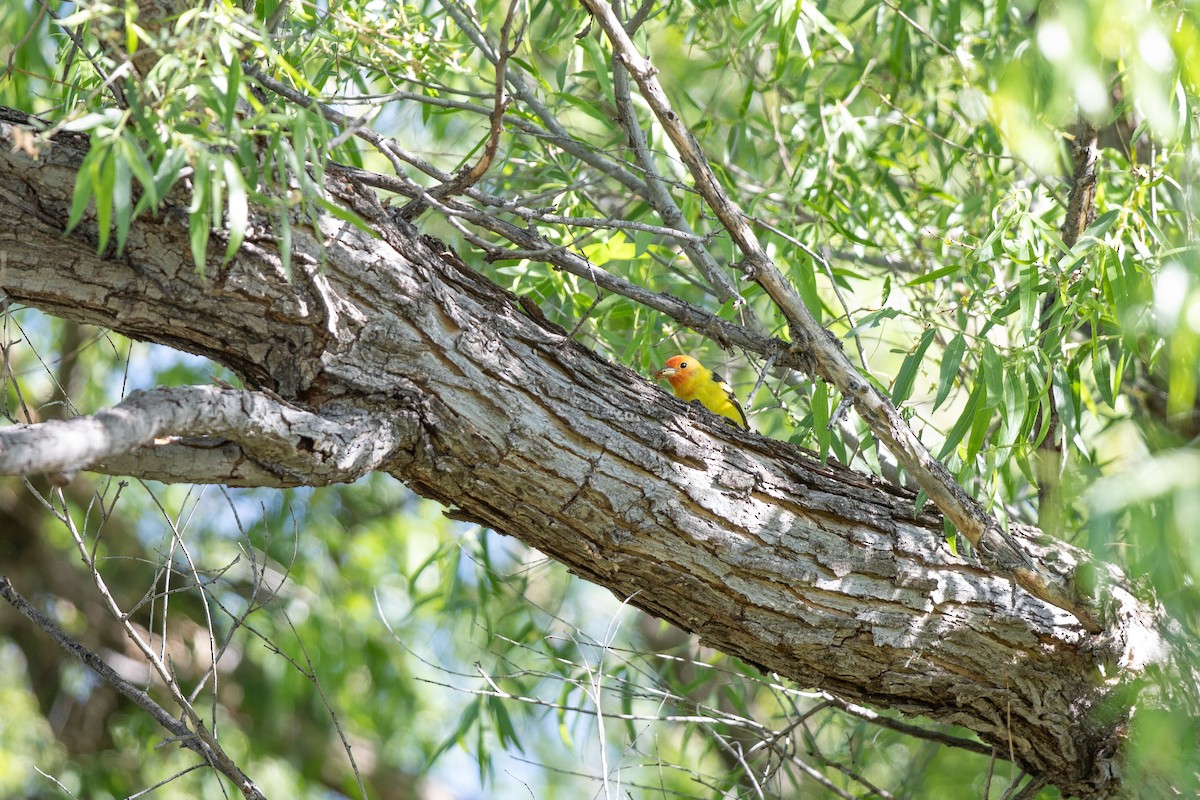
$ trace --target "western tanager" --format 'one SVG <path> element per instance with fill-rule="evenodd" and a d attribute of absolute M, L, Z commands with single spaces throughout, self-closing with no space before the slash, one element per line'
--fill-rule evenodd
<path fill-rule="evenodd" d="M 709 410 L 727 418 L 740 427 L 749 429 L 746 416 L 731 387 L 720 375 L 706 368 L 696 359 L 687 355 L 677 355 L 668 359 L 664 367 L 655 373 L 655 380 L 667 378 L 677 398 L 689 403 L 698 400 Z"/>

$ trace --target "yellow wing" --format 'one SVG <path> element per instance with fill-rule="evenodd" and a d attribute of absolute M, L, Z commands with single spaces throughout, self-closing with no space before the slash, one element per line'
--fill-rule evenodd
<path fill-rule="evenodd" d="M 731 387 L 719 373 L 713 372 L 710 381 L 700 387 L 697 393 L 697 398 L 701 400 L 702 404 L 711 411 L 729 419 L 744 429 L 749 429 L 748 421 L 744 411 Z"/>

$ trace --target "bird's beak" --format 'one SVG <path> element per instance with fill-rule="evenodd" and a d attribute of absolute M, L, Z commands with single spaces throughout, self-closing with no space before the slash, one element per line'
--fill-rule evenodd
<path fill-rule="evenodd" d="M 664 367 L 656 372 L 654 376 L 656 380 L 660 380 L 664 378 L 668 378 L 676 374 L 677 370 L 671 367 Z"/>

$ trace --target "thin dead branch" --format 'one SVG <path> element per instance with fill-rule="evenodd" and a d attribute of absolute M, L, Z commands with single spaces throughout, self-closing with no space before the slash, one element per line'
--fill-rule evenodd
<path fill-rule="evenodd" d="M 253 782 L 224 752 L 202 726 L 193 730 L 183 721 L 173 716 L 143 691 L 122 677 L 96 654 L 65 632 L 52 620 L 33 606 L 13 587 L 8 578 L 0 576 L 0 595 L 19 612 L 50 637 L 64 650 L 74 656 L 122 695 L 141 708 L 172 735 L 179 744 L 193 751 L 214 769 L 231 780 L 247 800 L 265 800 L 265 797 Z"/>

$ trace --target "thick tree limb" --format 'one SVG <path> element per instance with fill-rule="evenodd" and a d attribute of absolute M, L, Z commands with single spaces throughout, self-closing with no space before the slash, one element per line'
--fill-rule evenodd
<path fill-rule="evenodd" d="M 9 148 L 10 129 L 0 124 L 0 238 L 7 255 L 0 286 L 11 298 L 61 315 L 207 355 L 322 420 L 387 420 L 397 434 L 380 466 L 422 494 L 454 507 L 453 513 L 521 539 L 640 608 L 699 634 L 706 644 L 845 699 L 923 715 L 969 728 L 1034 774 L 1049 776 L 1063 791 L 1099 797 L 1119 784 L 1119 746 L 1136 680 L 1146 665 L 1166 663 L 1157 611 L 1126 592 L 1114 570 L 1115 602 L 1098 635 L 1081 628 L 1076 618 L 978 562 L 952 556 L 941 542 L 941 518 L 914 514 L 913 495 L 845 470 L 811 461 L 789 445 L 741 432 L 675 400 L 621 366 L 605 363 L 461 262 L 445 245 L 377 219 L 378 239 L 325 217 L 318 228 L 294 227 L 292 280 L 267 242 L 249 245 L 226 267 L 211 262 L 202 274 L 189 264 L 186 204 L 171 204 L 132 226 L 123 256 L 96 256 L 94 221 L 64 237 L 74 179 L 87 142 L 63 135 L 36 160 Z M 1033 533 L 1016 541 L 1040 574 L 1104 572 L 1086 553 Z M 375 200 L 349 184 L 330 184 L 339 201 L 365 210 Z M 287 418 L 285 408 L 267 402 L 261 413 Z"/>
<path fill-rule="evenodd" d="M 315 414 L 262 393 L 206 386 L 191 386 L 135 392 L 113 408 L 89 416 L 0 429 L 0 475 L 26 475 L 38 473 L 70 473 L 86 470 L 189 482 L 218 482 L 232 485 L 285 486 L 316 485 L 353 481 L 384 466 L 391 452 L 412 447 L 418 433 L 412 425 L 402 430 L 386 418 L 355 409 L 329 410 L 328 416 Z"/>

